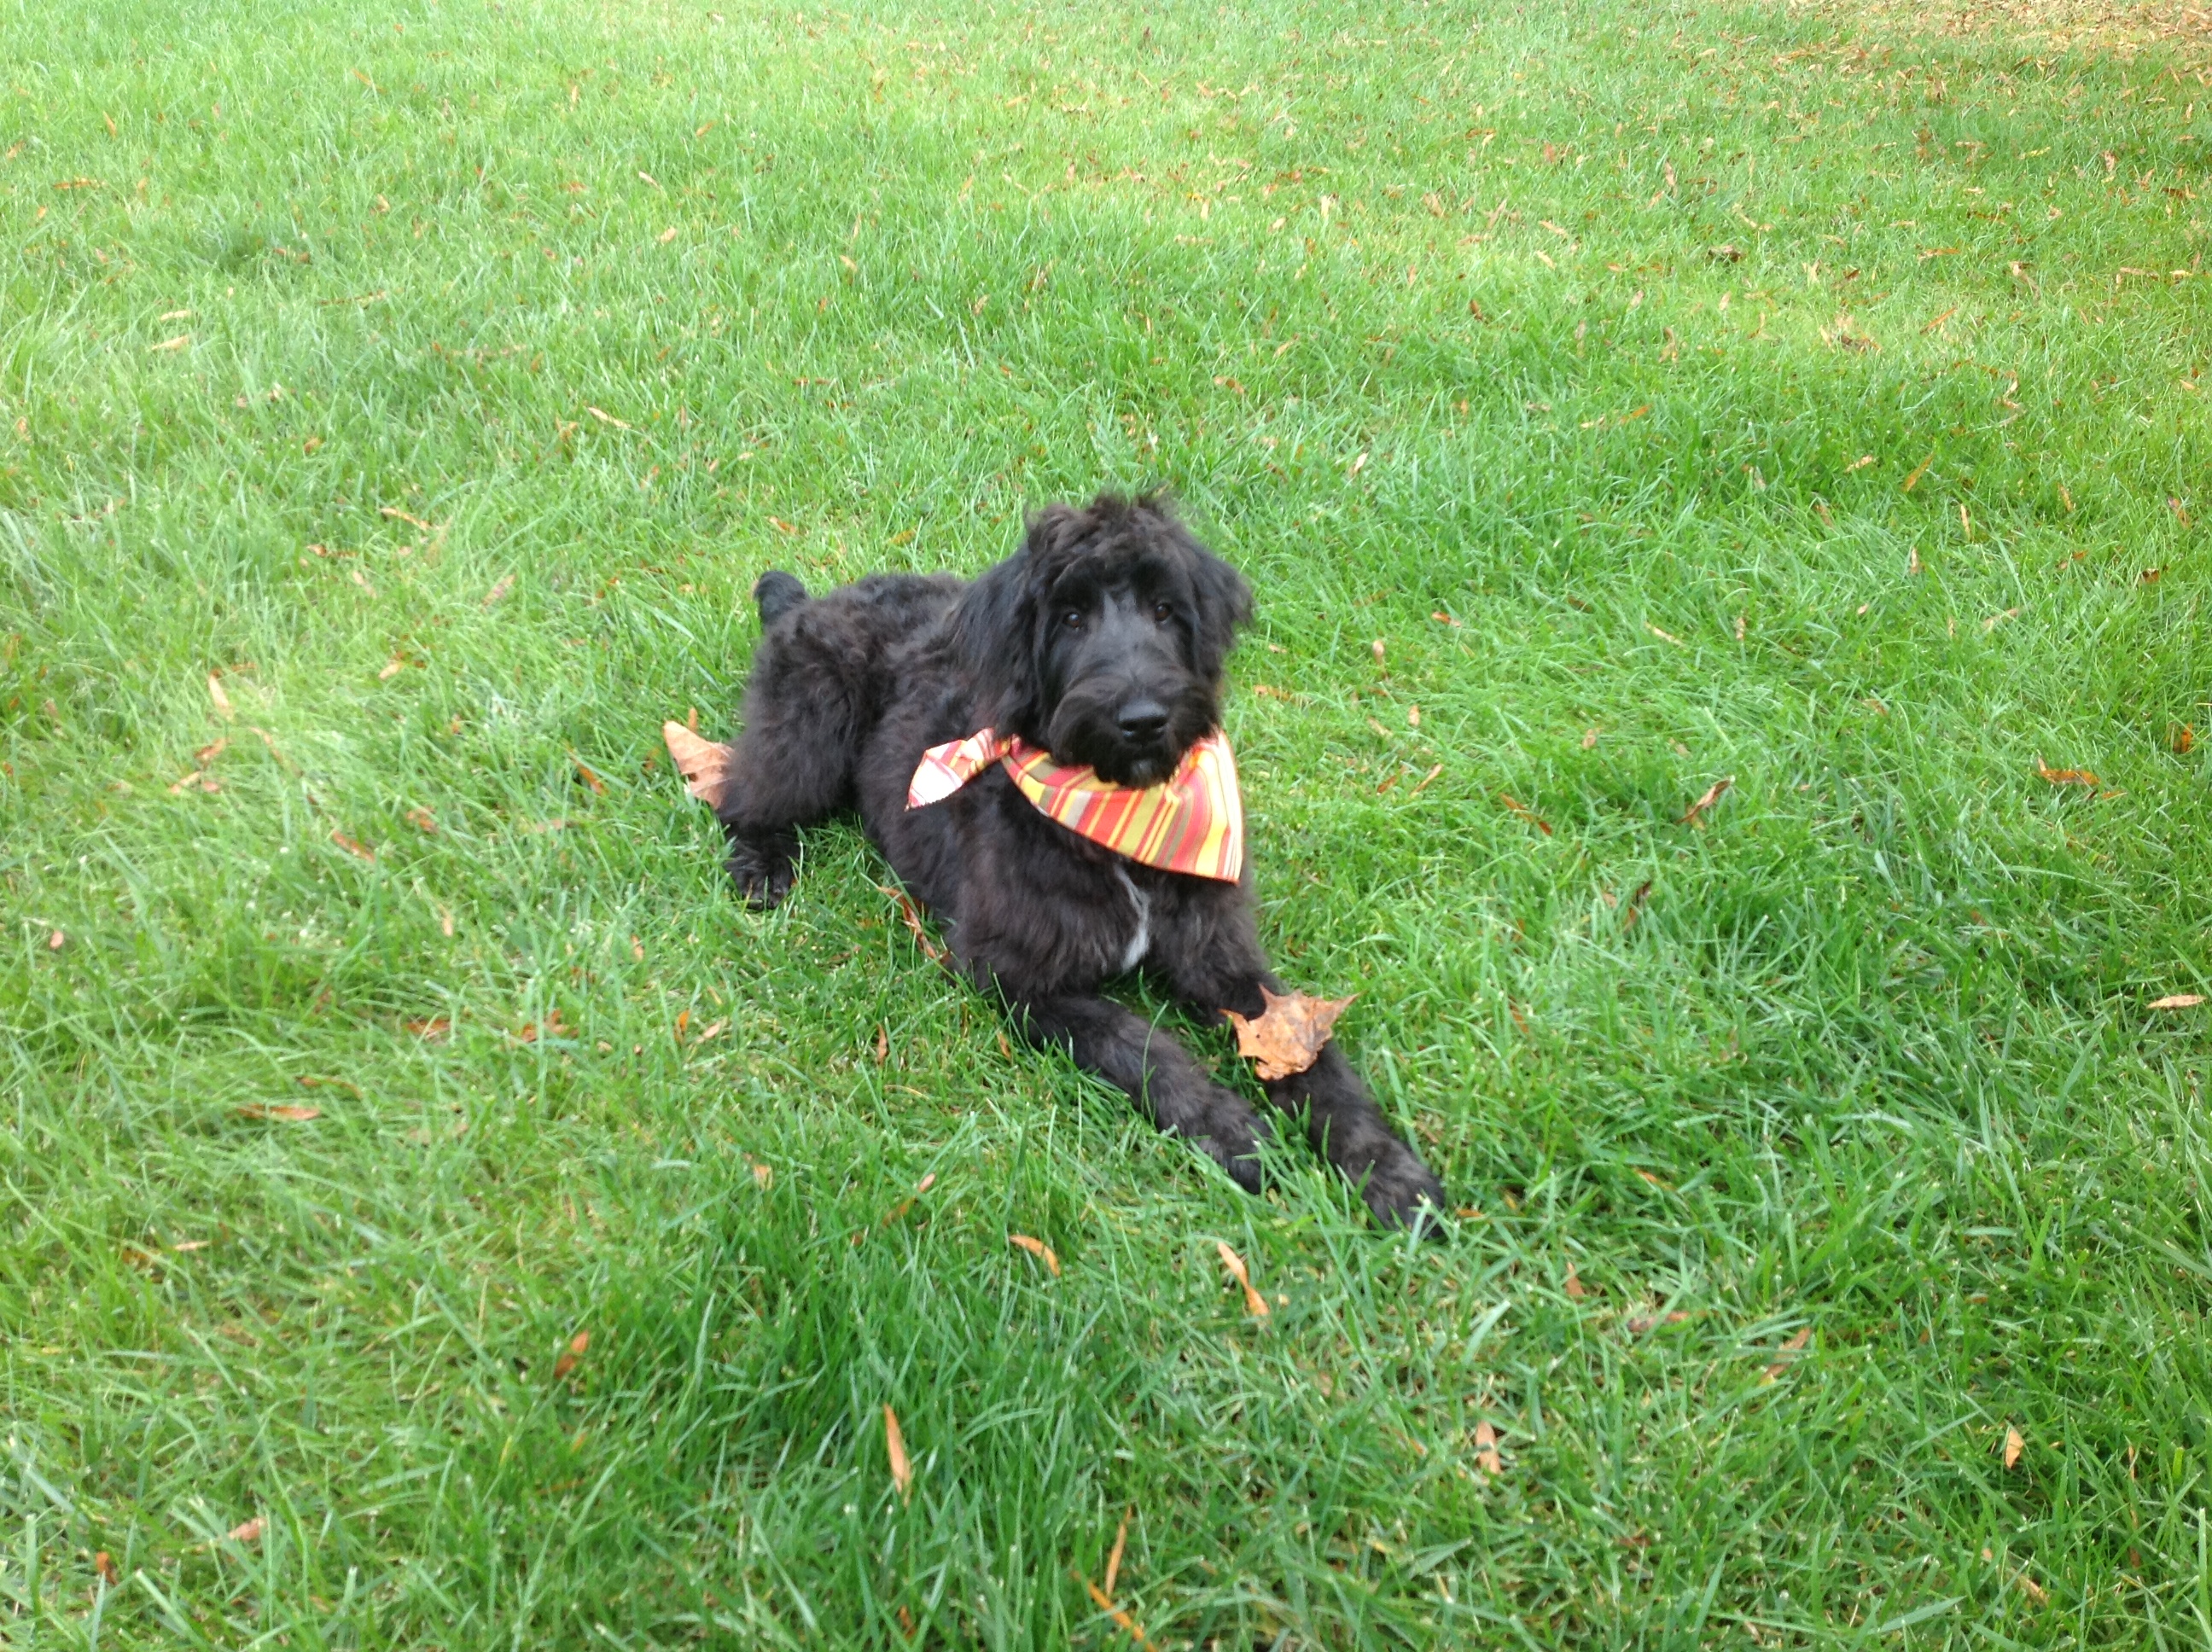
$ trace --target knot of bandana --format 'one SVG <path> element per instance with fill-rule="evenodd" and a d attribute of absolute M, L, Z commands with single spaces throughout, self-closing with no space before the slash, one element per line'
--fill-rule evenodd
<path fill-rule="evenodd" d="M 909 786 L 908 809 L 927 806 L 950 796 L 995 762 L 1001 764 L 1027 801 L 1054 822 L 1120 854 L 1160 869 L 1235 883 L 1242 872 L 1243 840 L 1241 796 L 1230 743 L 1218 730 L 1191 746 L 1172 775 L 1157 785 L 1139 789 L 1102 781 L 1090 765 L 1063 764 L 1017 738 L 987 729 L 964 739 L 932 747 L 925 752 Z"/>

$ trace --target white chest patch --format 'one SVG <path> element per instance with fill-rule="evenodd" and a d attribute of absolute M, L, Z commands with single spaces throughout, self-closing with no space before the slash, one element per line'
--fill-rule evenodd
<path fill-rule="evenodd" d="M 1136 887 L 1125 869 L 1116 865 L 1114 870 L 1134 906 L 1137 922 L 1135 932 L 1120 962 L 1119 969 L 1124 972 L 1134 969 L 1146 956 L 1150 946 L 1148 897 Z"/>

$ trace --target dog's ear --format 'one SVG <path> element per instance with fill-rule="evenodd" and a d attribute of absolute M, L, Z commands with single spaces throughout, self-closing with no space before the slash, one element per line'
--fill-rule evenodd
<path fill-rule="evenodd" d="M 1235 645 L 1237 632 L 1253 617 L 1254 599 L 1251 589 L 1241 574 L 1231 565 L 1192 542 L 1196 553 L 1192 575 L 1198 608 L 1197 639 L 1200 667 L 1206 676 L 1218 677 L 1228 655 Z"/>
<path fill-rule="evenodd" d="M 1039 662 L 1041 605 L 1048 588 L 1052 567 L 1081 531 L 1079 513 L 1063 505 L 1048 507 L 1030 521 L 1023 550 L 987 571 L 969 586 L 955 611 L 951 629 L 955 646 L 978 691 L 989 726 L 1006 732 L 1034 730 L 1042 719 L 1041 674 Z"/>

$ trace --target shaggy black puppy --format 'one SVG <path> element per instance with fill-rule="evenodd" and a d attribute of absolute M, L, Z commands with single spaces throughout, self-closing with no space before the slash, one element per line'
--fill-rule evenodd
<path fill-rule="evenodd" d="M 1255 1142 L 1272 1130 L 1241 1096 L 1213 1080 L 1167 1033 L 1098 993 L 1109 978 L 1139 968 L 1204 1014 L 1262 1012 L 1261 987 L 1281 992 L 1256 937 L 1249 864 L 1237 883 L 1145 865 L 1076 834 L 1033 807 L 997 762 L 938 804 L 909 809 L 908 790 L 926 750 L 994 728 L 1119 786 L 1151 787 L 1176 772 L 1187 750 L 1218 726 L 1224 662 L 1251 609 L 1250 590 L 1234 569 L 1204 550 L 1160 501 L 1101 495 L 1087 510 L 1054 505 L 1032 519 L 1023 550 L 970 584 L 948 576 L 877 574 L 813 600 L 792 574 L 768 572 L 754 588 L 763 626 L 718 813 L 731 843 L 727 869 L 749 902 L 767 908 L 790 890 L 799 829 L 853 808 L 907 889 L 939 918 L 953 962 L 975 986 L 1000 996 L 1019 1031 L 1114 1081 L 1161 1130 L 1189 1139 L 1249 1191 L 1260 1187 Z M 1274 1108 L 1304 1118 L 1311 1139 L 1387 1224 L 1409 1224 L 1423 1205 L 1443 1206 L 1438 1181 L 1388 1125 L 1352 1066 L 1332 1042 L 1308 1071 L 1264 1086 Z"/>

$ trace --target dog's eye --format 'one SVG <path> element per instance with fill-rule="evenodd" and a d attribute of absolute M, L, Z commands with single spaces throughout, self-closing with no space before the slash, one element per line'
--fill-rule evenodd
<path fill-rule="evenodd" d="M 1171 618 L 1174 611 L 1171 604 L 1164 599 L 1153 604 L 1153 616 L 1157 622 L 1164 623 Z"/>
<path fill-rule="evenodd" d="M 1080 610 L 1071 609 L 1063 613 L 1061 619 L 1062 625 L 1071 630 L 1079 630 L 1083 628 L 1084 616 Z"/>

